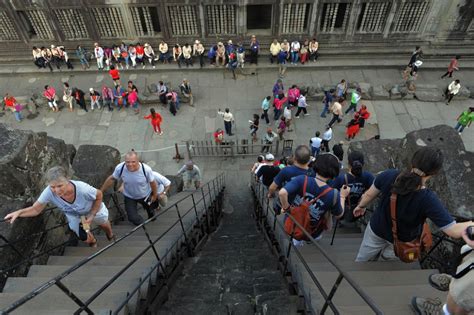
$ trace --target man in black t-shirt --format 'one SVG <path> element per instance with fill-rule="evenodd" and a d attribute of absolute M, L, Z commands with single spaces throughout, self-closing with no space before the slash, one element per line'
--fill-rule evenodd
<path fill-rule="evenodd" d="M 265 157 L 265 162 L 266 164 L 260 167 L 256 175 L 258 179 L 261 179 L 261 182 L 267 187 L 269 187 L 272 183 L 275 176 L 280 172 L 280 168 L 276 166 L 273 165 L 274 159 L 274 158 L 273 154 L 269 153 L 267 153 Z"/>

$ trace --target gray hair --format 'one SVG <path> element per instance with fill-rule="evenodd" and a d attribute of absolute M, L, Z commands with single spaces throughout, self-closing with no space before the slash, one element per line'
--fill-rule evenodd
<path fill-rule="evenodd" d="M 136 156 L 139 160 L 139 156 L 138 153 L 134 150 L 132 148 L 132 150 L 126 153 L 125 156 L 126 157 L 131 157 Z"/>
<path fill-rule="evenodd" d="M 46 181 L 49 183 L 53 181 L 60 181 L 69 180 L 70 176 L 68 170 L 61 166 L 55 166 L 51 168 L 46 172 Z"/>

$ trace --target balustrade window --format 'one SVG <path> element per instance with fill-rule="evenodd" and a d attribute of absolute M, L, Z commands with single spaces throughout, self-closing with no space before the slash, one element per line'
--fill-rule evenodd
<path fill-rule="evenodd" d="M 311 5 L 309 4 L 294 4 L 290 3 L 284 5 L 283 16 L 282 29 L 282 33 L 288 34 L 297 33 L 302 33 L 307 30 L 310 11 Z"/>
<path fill-rule="evenodd" d="M 169 6 L 168 9 L 169 18 L 171 23 L 171 27 L 173 35 L 194 35 L 198 34 L 198 24 L 196 16 L 196 11 L 195 6 L 189 5 L 180 5 L 176 6 Z"/>
<path fill-rule="evenodd" d="M 32 39 L 52 39 L 54 38 L 50 24 L 49 20 L 44 12 L 40 10 L 30 10 L 26 11 L 17 11 L 20 20 L 27 32 L 28 36 Z"/>
<path fill-rule="evenodd" d="M 0 41 L 19 40 L 19 37 L 10 18 L 5 11 L 0 11 Z"/>
<path fill-rule="evenodd" d="M 121 10 L 117 7 L 96 7 L 92 9 L 92 14 L 98 27 L 98 31 L 99 35 L 103 38 L 122 38 L 126 37 L 126 33 L 123 19 Z"/>
<path fill-rule="evenodd" d="M 396 32 L 416 32 L 420 30 L 420 27 L 424 17 L 428 10 L 428 2 L 424 1 L 408 1 L 404 2 L 398 12 L 397 17 L 395 21 L 393 31 Z"/>
<path fill-rule="evenodd" d="M 85 24 L 83 16 L 81 10 L 77 9 L 58 9 L 53 11 L 57 18 L 62 31 L 67 40 L 70 39 L 80 39 L 89 38 L 88 32 Z"/>
<path fill-rule="evenodd" d="M 216 34 L 236 34 L 236 5 L 206 5 L 206 12 L 207 18 L 206 20 L 208 33 L 213 35 Z"/>
<path fill-rule="evenodd" d="M 350 14 L 351 7 L 352 3 L 341 2 L 337 3 L 324 3 L 322 13 L 321 19 L 321 23 L 320 27 L 322 32 L 327 33 L 338 32 L 342 32 L 346 29 Z"/>
<path fill-rule="evenodd" d="M 385 24 L 390 7 L 390 2 L 365 2 L 367 3 L 362 3 L 361 12 L 358 19 L 357 28 L 358 32 L 373 33 L 379 33 L 383 32 Z"/>
<path fill-rule="evenodd" d="M 157 7 L 143 6 L 145 7 L 130 7 L 130 10 L 132 17 L 136 34 L 139 36 L 155 36 L 156 34 L 161 32 L 161 27 L 159 21 L 158 11 Z"/>

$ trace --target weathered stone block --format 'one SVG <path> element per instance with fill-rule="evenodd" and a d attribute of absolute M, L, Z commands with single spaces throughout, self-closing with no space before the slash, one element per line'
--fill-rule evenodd
<path fill-rule="evenodd" d="M 372 99 L 375 100 L 386 100 L 390 99 L 390 94 L 388 90 L 383 86 L 381 85 L 376 85 L 372 87 Z"/>
<path fill-rule="evenodd" d="M 471 91 L 465 86 L 461 86 L 459 93 L 454 97 L 460 100 L 462 100 L 469 99 L 471 96 Z"/>
<path fill-rule="evenodd" d="M 436 86 L 437 85 L 423 84 L 416 84 L 415 98 L 421 101 L 430 102 L 437 102 L 442 101 L 444 100 L 443 91 Z"/>
<path fill-rule="evenodd" d="M 170 196 L 178 193 L 182 191 L 183 191 L 184 183 L 183 178 L 182 176 L 170 175 L 165 175 L 165 177 L 169 179 L 171 182 L 171 186 L 169 192 L 169 194 Z"/>
<path fill-rule="evenodd" d="M 359 82 L 361 83 L 358 83 L 358 88 L 362 89 L 361 90 L 361 97 L 362 99 L 371 100 L 372 98 L 372 88 L 371 84 L 363 82 Z"/>

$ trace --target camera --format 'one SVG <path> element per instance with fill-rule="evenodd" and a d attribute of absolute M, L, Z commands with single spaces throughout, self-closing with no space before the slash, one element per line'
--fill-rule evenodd
<path fill-rule="evenodd" d="M 474 224 L 473 226 L 469 226 L 466 230 L 467 234 L 467 236 L 470 240 L 474 241 Z"/>

